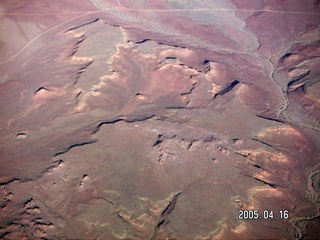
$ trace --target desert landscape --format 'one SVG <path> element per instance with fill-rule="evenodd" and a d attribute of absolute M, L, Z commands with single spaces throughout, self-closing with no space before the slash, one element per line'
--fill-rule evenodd
<path fill-rule="evenodd" d="M 0 0 L 0 7 L 0 186 L 0 239 L 266 239 L 317 239 L 320 233 L 320 34 L 320 2 L 315 0 L 292 0 L 288 1 L 262 0 L 157 0 L 153 1 L 139 0 L 55 0 Z"/>

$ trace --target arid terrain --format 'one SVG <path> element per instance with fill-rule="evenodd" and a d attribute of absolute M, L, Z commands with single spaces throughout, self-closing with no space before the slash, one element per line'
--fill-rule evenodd
<path fill-rule="evenodd" d="M 153 0 L 54 0 L 0 0 L 0 238 L 7 239 L 265 239 L 316 239 L 320 232 L 320 2 L 315 0 Z"/>

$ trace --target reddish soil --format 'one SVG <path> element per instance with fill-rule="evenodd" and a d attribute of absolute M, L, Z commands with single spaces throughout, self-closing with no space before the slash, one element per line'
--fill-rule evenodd
<path fill-rule="evenodd" d="M 39 0 L 18 1 L 2 0 L 0 4 L 0 188 L 0 238 L 9 239 L 314 239 L 319 236 L 320 134 L 320 6 L 318 1 L 297 0 L 289 1 L 247 1 L 239 0 L 217 1 L 196 1 L 62 0 L 51 1 Z M 256 209 L 259 215 L 256 220 L 253 214 Z"/>

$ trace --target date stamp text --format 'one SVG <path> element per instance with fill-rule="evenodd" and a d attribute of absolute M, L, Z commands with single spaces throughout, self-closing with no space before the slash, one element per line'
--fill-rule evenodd
<path fill-rule="evenodd" d="M 287 210 L 280 210 L 276 211 L 272 210 L 263 210 L 263 211 L 255 209 L 256 210 L 244 210 L 240 209 L 238 212 L 238 219 L 241 220 L 246 220 L 265 219 L 289 219 L 289 211 Z"/>

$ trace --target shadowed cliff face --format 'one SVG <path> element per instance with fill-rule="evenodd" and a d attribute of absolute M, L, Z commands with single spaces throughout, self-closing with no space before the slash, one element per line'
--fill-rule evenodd
<path fill-rule="evenodd" d="M 142 1 L 116 0 L 46 1 L 42 0 L 20 1 L 5 0 L 0 2 L 0 132 L 0 236 L 7 239 L 168 239 L 262 239 L 279 238 L 290 239 L 315 238 L 319 235 L 320 127 L 320 41 L 319 37 L 320 7 L 318 1 L 181 1 L 177 0 Z"/>

